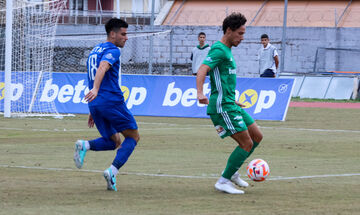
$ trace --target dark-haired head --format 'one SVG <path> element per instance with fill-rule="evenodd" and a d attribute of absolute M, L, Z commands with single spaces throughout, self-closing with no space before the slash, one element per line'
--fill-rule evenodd
<path fill-rule="evenodd" d="M 202 35 L 206 37 L 206 34 L 204 32 L 200 32 L 198 35 L 199 38 L 201 35 Z"/>
<path fill-rule="evenodd" d="M 117 32 L 121 29 L 119 28 L 128 28 L 128 23 L 120 19 L 116 18 L 113 18 L 109 20 L 105 25 L 105 29 L 108 36 L 109 36 L 109 35 L 111 31 Z"/>
<path fill-rule="evenodd" d="M 262 34 L 261 37 L 261 39 L 269 39 L 268 35 L 266 34 Z"/>
<path fill-rule="evenodd" d="M 240 13 L 235 13 L 235 12 L 225 18 L 223 22 L 222 28 L 225 35 L 227 29 L 229 28 L 233 31 L 234 31 L 244 25 L 246 25 L 245 24 L 247 20 L 244 15 L 243 15 Z"/>

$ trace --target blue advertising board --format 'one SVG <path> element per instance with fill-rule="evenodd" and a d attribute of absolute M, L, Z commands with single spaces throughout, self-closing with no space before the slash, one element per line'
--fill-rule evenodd
<path fill-rule="evenodd" d="M 192 76 L 165 76 L 143 75 L 122 75 L 122 87 L 127 106 L 134 115 L 147 116 L 190 117 L 196 117 L 200 118 L 207 117 L 206 112 L 206 106 L 198 103 L 197 99 L 196 84 L 196 77 Z M 293 79 L 248 78 L 247 78 L 237 78 L 236 100 L 246 105 L 245 109 L 254 119 L 263 120 L 285 120 L 286 115 L 294 83 Z M 35 99 L 39 104 L 50 103 L 55 104 L 56 108 L 59 113 L 74 113 L 85 114 L 89 112 L 87 105 L 83 98 L 89 90 L 87 86 L 87 75 L 84 73 L 53 73 L 51 78 L 42 78 L 40 82 Z M 35 89 L 37 78 L 24 78 L 18 80 L 18 83 L 12 83 L 13 87 L 12 109 L 14 110 L 24 102 L 25 97 L 31 97 Z M 4 72 L 0 72 L 0 111 L 4 111 Z M 210 96 L 210 85 L 208 77 L 204 84 L 204 94 Z M 41 105 L 32 110 L 37 112 L 36 108 L 41 108 Z"/>

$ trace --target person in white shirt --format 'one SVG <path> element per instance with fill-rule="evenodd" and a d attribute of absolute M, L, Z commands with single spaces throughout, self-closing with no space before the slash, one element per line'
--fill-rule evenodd
<path fill-rule="evenodd" d="M 192 53 L 190 58 L 192 62 L 192 74 L 196 76 L 197 74 L 198 69 L 205 59 L 207 55 L 209 50 L 210 50 L 210 46 L 207 44 L 205 44 L 206 36 L 207 35 L 203 32 L 198 33 L 198 37 L 199 45 L 193 48 Z"/>
<path fill-rule="evenodd" d="M 267 34 L 263 34 L 262 36 L 261 34 L 261 41 L 262 47 L 260 48 L 258 56 L 259 60 L 259 69 L 260 77 L 275 78 L 276 76 L 276 72 L 278 68 L 279 62 L 278 55 L 276 47 L 270 44 L 268 35 Z"/>

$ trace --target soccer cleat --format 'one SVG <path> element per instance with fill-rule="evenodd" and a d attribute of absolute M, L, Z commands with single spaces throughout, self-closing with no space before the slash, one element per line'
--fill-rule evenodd
<path fill-rule="evenodd" d="M 229 181 L 222 183 L 218 182 L 215 184 L 215 188 L 220 191 L 231 194 L 244 194 L 245 192 L 241 190 L 235 188 L 232 182 L 230 181 Z"/>
<path fill-rule="evenodd" d="M 237 185 L 241 187 L 248 187 L 249 185 L 247 182 L 241 179 L 239 173 L 237 172 L 231 177 L 231 181 L 235 183 Z"/>
<path fill-rule="evenodd" d="M 116 184 L 116 179 L 115 174 L 114 176 L 110 168 L 109 168 L 105 170 L 103 176 L 104 174 L 104 177 L 107 183 L 107 189 L 110 190 L 117 191 Z"/>
<path fill-rule="evenodd" d="M 85 145 L 85 141 L 83 140 L 78 140 L 75 144 L 74 161 L 77 168 L 82 168 L 85 156 L 87 151 Z"/>

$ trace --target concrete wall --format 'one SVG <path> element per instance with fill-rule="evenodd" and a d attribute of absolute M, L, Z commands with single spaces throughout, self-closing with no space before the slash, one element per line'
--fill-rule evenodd
<path fill-rule="evenodd" d="M 360 44 L 360 28 L 331 28 L 309 27 L 289 27 L 287 30 L 287 36 L 284 71 L 289 72 L 312 72 L 314 64 L 317 47 L 329 47 L 334 48 L 338 47 L 345 48 L 358 48 L 357 45 Z M 281 57 L 282 52 L 281 47 L 282 27 L 247 27 L 245 39 L 238 47 L 232 49 L 238 68 L 237 74 L 240 76 L 251 77 L 258 77 L 258 68 L 257 53 L 260 46 L 260 39 L 261 34 L 265 33 L 269 35 L 271 43 L 277 47 Z M 207 41 L 210 45 L 220 39 L 223 33 L 221 27 L 211 26 L 155 26 L 153 30 L 160 31 L 173 29 L 173 63 L 182 65 L 189 70 L 189 71 L 181 70 L 185 74 L 190 74 L 190 57 L 191 51 L 198 43 L 197 38 L 197 34 L 202 31 L 207 34 Z M 341 70 L 344 66 L 348 71 L 349 67 L 354 71 L 360 71 L 359 53 L 354 52 L 345 53 L 347 57 L 342 57 L 337 54 L 326 54 L 325 64 L 327 69 Z M 85 25 L 79 26 L 63 26 L 58 26 L 57 34 L 68 34 L 85 33 L 89 34 L 104 33 L 104 26 L 89 26 Z M 130 26 L 128 31 L 149 31 L 151 26 Z M 58 47 L 64 46 L 61 44 L 54 44 Z M 168 46 L 167 42 L 164 46 Z M 141 52 L 136 55 L 141 55 Z"/>

